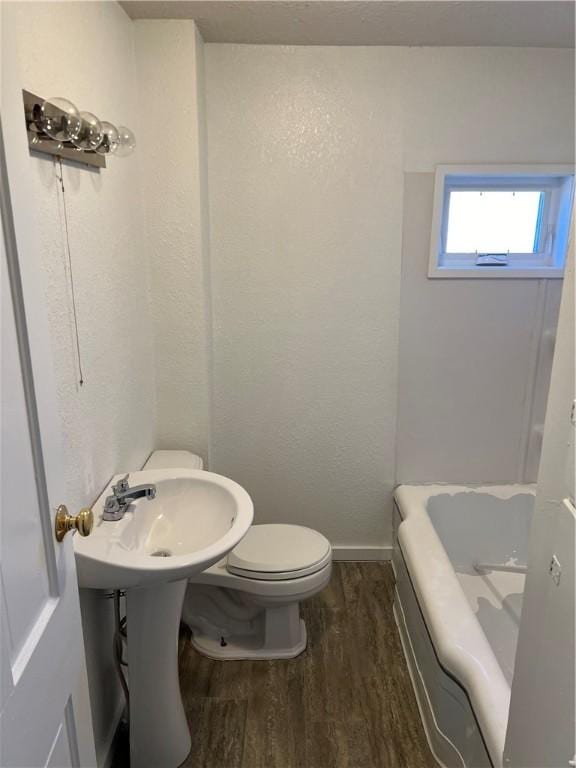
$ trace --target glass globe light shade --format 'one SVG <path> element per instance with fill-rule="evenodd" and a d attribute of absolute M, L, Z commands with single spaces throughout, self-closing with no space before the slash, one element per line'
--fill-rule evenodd
<path fill-rule="evenodd" d="M 117 127 L 106 121 L 101 121 L 101 125 L 103 137 L 101 143 L 96 149 L 97 153 L 104 155 L 116 152 L 119 141 L 119 133 Z"/>
<path fill-rule="evenodd" d="M 124 126 L 118 126 L 119 140 L 115 153 L 119 157 L 126 157 L 132 153 L 136 145 L 135 137 L 132 131 L 128 128 Z"/>
<path fill-rule="evenodd" d="M 82 126 L 81 116 L 78 110 L 74 104 L 68 100 L 60 97 L 54 97 L 44 101 L 40 106 L 36 121 L 39 129 L 56 141 L 70 141 L 76 138 L 80 133 Z"/>
<path fill-rule="evenodd" d="M 102 125 L 97 117 L 90 112 L 80 111 L 81 123 L 81 128 L 79 134 L 71 139 L 72 143 L 78 148 L 82 150 L 90 150 L 94 151 L 101 144 L 103 137 Z"/>

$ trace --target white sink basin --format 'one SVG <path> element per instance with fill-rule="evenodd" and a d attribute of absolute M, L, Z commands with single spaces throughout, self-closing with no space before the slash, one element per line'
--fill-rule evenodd
<path fill-rule="evenodd" d="M 180 692 L 177 652 L 179 627 L 183 601 L 189 577 L 212 566 L 234 548 L 248 530 L 253 520 L 253 504 L 247 492 L 230 479 L 206 471 L 179 469 L 157 469 L 130 473 L 128 480 L 130 486 L 154 484 L 157 495 L 152 499 L 142 498 L 129 505 L 122 519 L 116 521 L 102 520 L 105 500 L 122 475 L 114 478 L 93 507 L 95 524 L 88 538 L 73 537 L 79 585 L 86 588 L 126 590 L 127 643 L 130 725 L 130 765 L 134 768 L 176 768 L 182 764 L 191 749 L 191 736 Z"/>
<path fill-rule="evenodd" d="M 79 586 L 89 588 L 122 589 L 184 579 L 211 566 L 234 548 L 250 527 L 253 517 L 252 501 L 244 489 L 232 480 L 213 473 L 200 470 L 158 469 L 129 473 L 129 485 L 152 484 L 156 485 L 156 497 L 151 500 L 143 498 L 132 503 L 120 521 L 106 521 L 102 519 L 104 502 L 112 487 L 122 476 L 115 477 L 93 506 L 95 522 L 91 535 L 85 538 L 74 536 L 74 542 Z"/>

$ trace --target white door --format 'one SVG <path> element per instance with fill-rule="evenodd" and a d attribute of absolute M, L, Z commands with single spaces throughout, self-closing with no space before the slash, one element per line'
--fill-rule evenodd
<path fill-rule="evenodd" d="M 1 625 L 0 768 L 78 767 L 87 768 L 96 764 L 89 705 L 77 584 L 71 532 L 58 544 L 54 537 L 55 508 L 64 501 L 60 438 L 50 351 L 41 303 L 42 292 L 32 285 L 31 273 L 19 265 L 7 179 L 4 148 L 0 125 L 1 281 L 1 359 L 0 612 Z"/>
<path fill-rule="evenodd" d="M 530 554 L 513 682 L 505 751 L 504 765 L 513 768 L 567 768 L 576 765 L 576 738 L 575 577 L 576 510 L 575 503 L 575 410 L 576 396 L 574 243 L 572 239 L 563 290 L 538 481 L 535 511 L 531 532 Z"/>

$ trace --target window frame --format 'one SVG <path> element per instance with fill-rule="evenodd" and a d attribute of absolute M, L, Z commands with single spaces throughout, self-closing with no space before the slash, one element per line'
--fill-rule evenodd
<path fill-rule="evenodd" d="M 433 216 L 428 277 L 433 278 L 557 278 L 563 277 L 574 191 L 574 166 L 566 164 L 542 165 L 469 165 L 465 166 L 443 165 L 436 167 Z M 482 266 L 476 264 L 478 253 L 446 253 L 446 244 L 450 196 L 451 192 L 463 190 L 501 191 L 506 189 L 540 191 L 545 193 L 544 209 L 540 218 L 539 247 L 538 252 L 508 254 L 508 265 Z"/>

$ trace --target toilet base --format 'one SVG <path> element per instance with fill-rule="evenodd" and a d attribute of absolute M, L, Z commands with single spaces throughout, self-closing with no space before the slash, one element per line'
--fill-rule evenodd
<path fill-rule="evenodd" d="M 226 645 L 222 646 L 220 640 L 213 639 L 205 635 L 194 633 L 191 639 L 192 646 L 203 655 L 216 660 L 258 660 L 291 659 L 297 657 L 307 648 L 307 634 L 304 620 L 299 619 L 299 628 L 298 635 L 290 645 L 280 646 L 273 646 L 262 643 L 262 638 L 256 635 L 250 636 L 230 637 L 226 639 Z"/>

